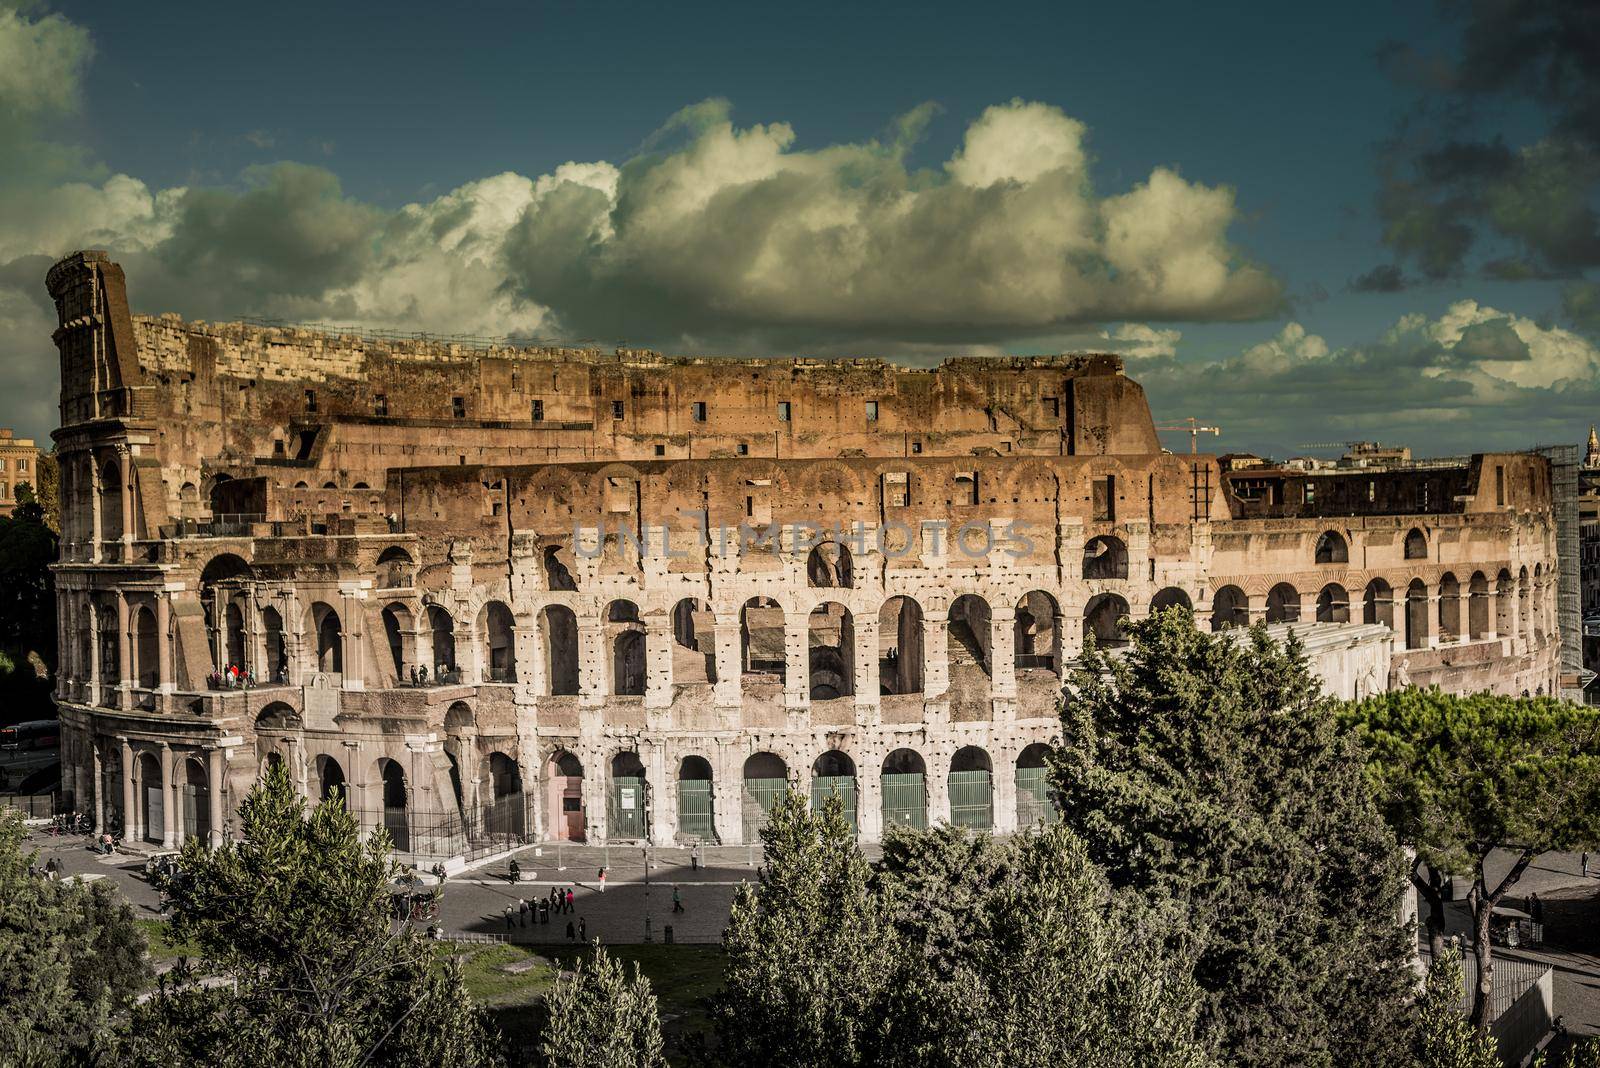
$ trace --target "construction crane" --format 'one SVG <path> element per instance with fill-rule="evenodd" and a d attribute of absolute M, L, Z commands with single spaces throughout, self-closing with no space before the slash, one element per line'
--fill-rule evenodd
<path fill-rule="evenodd" d="M 1200 433 L 1211 433 L 1219 436 L 1221 432 L 1220 427 L 1203 425 L 1194 417 L 1185 417 L 1181 424 L 1171 425 L 1160 425 L 1155 428 L 1159 431 L 1185 431 L 1189 433 L 1191 440 L 1191 454 L 1198 454 L 1197 440 Z"/>

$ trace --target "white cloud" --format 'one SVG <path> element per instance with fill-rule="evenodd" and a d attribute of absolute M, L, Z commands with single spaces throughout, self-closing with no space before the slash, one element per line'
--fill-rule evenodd
<path fill-rule="evenodd" d="M 1101 331 L 1099 337 L 1105 343 L 1099 347 L 1135 360 L 1171 357 L 1175 355 L 1182 334 L 1180 330 L 1156 328 L 1143 323 L 1122 323 L 1111 329 Z"/>

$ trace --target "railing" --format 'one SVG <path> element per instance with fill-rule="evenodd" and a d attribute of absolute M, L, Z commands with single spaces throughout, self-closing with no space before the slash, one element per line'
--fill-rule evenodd
<path fill-rule="evenodd" d="M 406 688 L 419 688 L 441 686 L 459 685 L 462 681 L 461 671 L 457 668 L 439 672 L 429 673 L 425 676 L 420 674 L 416 676 L 398 680 L 397 685 Z"/>
<path fill-rule="evenodd" d="M 12 809 L 22 813 L 27 818 L 49 818 L 55 814 L 55 798 L 53 794 L 32 795 L 0 793 L 0 808 Z"/>
<path fill-rule="evenodd" d="M 175 537 L 231 537 L 250 536 L 253 526 L 266 522 L 266 513 L 216 513 L 208 520 L 181 518 L 175 522 Z"/>

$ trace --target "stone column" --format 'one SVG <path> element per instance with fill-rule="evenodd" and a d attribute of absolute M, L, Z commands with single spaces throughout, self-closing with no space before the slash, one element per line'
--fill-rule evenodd
<path fill-rule="evenodd" d="M 670 617 L 666 612 L 647 613 L 643 618 L 646 629 L 646 689 L 644 702 L 645 708 L 667 708 L 672 704 L 674 640 Z"/>
<path fill-rule="evenodd" d="M 123 562 L 131 562 L 133 558 L 133 543 L 135 536 L 135 511 L 134 500 L 136 481 L 131 460 L 131 451 L 127 445 L 117 445 L 118 464 L 122 486 L 121 502 L 122 514 L 122 530 L 120 558 Z"/>
<path fill-rule="evenodd" d="M 651 745 L 644 761 L 648 778 L 647 796 L 650 800 L 650 825 L 647 832 L 653 845 L 661 847 L 669 846 L 674 842 L 676 826 L 676 777 L 668 768 L 665 749 L 661 744 Z"/>
<path fill-rule="evenodd" d="M 177 848 L 180 843 L 175 800 L 177 792 L 173 774 L 173 754 L 169 744 L 164 741 L 161 745 L 160 767 L 163 804 L 163 848 L 170 849 Z"/>
<path fill-rule="evenodd" d="M 100 466 L 91 450 L 88 457 L 90 476 L 90 521 L 91 527 L 87 540 L 90 546 L 89 561 L 98 563 L 105 559 L 101 539 L 103 527 L 102 520 L 102 494 L 103 490 Z"/>
<path fill-rule="evenodd" d="M 132 707 L 132 679 L 131 658 L 132 640 L 129 607 L 126 594 L 119 588 L 117 594 L 118 670 L 118 707 L 125 710 Z"/>
<path fill-rule="evenodd" d="M 516 669 L 516 681 L 528 692 L 542 696 L 548 688 L 545 676 L 545 657 L 540 646 L 541 632 L 536 615 L 528 625 L 517 625 L 512 628 L 512 638 Z"/>
<path fill-rule="evenodd" d="M 159 591 L 156 596 L 156 620 L 158 659 L 158 680 L 159 688 L 162 693 L 171 693 L 175 688 L 173 666 L 170 611 L 170 596 L 166 591 Z"/>
<path fill-rule="evenodd" d="M 89 739 L 92 764 L 92 782 L 95 828 L 97 834 L 107 833 L 104 795 L 105 791 L 105 780 L 102 755 L 98 739 L 91 735 Z"/>
<path fill-rule="evenodd" d="M 784 630 L 785 660 L 785 705 L 792 710 L 807 708 L 810 702 L 809 693 L 809 615 L 786 611 Z"/>
<path fill-rule="evenodd" d="M 1498 639 L 1499 596 L 1497 585 L 1491 580 L 1486 596 L 1487 616 L 1484 640 L 1493 641 Z"/>
<path fill-rule="evenodd" d="M 101 624 L 99 606 L 96 602 L 92 593 L 84 595 L 87 612 L 87 623 L 89 638 L 89 663 L 88 667 L 89 703 L 96 705 L 101 704 L 101 639 L 100 630 Z"/>
<path fill-rule="evenodd" d="M 928 826 L 931 828 L 941 821 L 948 822 L 950 818 L 950 809 L 948 783 L 950 755 L 941 753 L 927 760 L 926 787 L 928 810 L 927 814 Z"/>
<path fill-rule="evenodd" d="M 857 790 L 856 809 L 859 838 L 868 841 L 880 841 L 883 834 L 882 818 L 881 767 L 882 762 L 880 757 L 874 761 L 877 767 L 869 767 L 858 761 L 856 772 L 856 784 Z M 871 754 L 861 754 L 864 760 Z"/>
<path fill-rule="evenodd" d="M 995 832 L 1001 834 L 1015 832 L 1017 826 L 1016 756 L 1006 748 L 993 753 L 993 819 Z"/>
<path fill-rule="evenodd" d="M 340 600 L 341 610 L 340 614 L 342 654 L 342 688 L 352 690 L 364 689 L 365 676 L 364 635 L 364 615 L 362 602 L 351 592 L 344 592 Z"/>
<path fill-rule="evenodd" d="M 719 617 L 714 626 L 714 660 L 717 679 L 714 688 L 714 701 L 717 706 L 736 708 L 742 703 L 742 669 L 740 645 L 740 628 L 736 612 L 733 621 L 725 622 Z"/>
<path fill-rule="evenodd" d="M 223 751 L 216 746 L 207 750 L 207 774 L 210 830 L 208 846 L 214 849 L 223 843 L 223 807 L 222 796 L 225 785 L 223 758 Z"/>
<path fill-rule="evenodd" d="M 854 621 L 854 646 L 853 650 L 856 723 L 859 727 L 877 726 L 881 718 L 881 687 L 879 657 L 879 621 L 876 615 Z"/>
<path fill-rule="evenodd" d="M 603 704 L 610 691 L 610 651 L 607 647 L 605 628 L 599 616 L 585 615 L 578 620 L 578 647 L 580 704 L 597 705 Z"/>
<path fill-rule="evenodd" d="M 136 791 L 137 787 L 135 775 L 134 755 L 129 738 L 123 737 L 119 739 L 121 749 L 123 789 L 123 835 L 125 843 L 131 844 L 142 838 L 142 822 L 137 819 Z"/>
<path fill-rule="evenodd" d="M 989 660 L 991 669 L 991 697 L 998 699 L 1014 699 L 1016 695 L 1014 624 L 1015 626 L 1015 610 L 1012 606 L 991 608 Z"/>
<path fill-rule="evenodd" d="M 948 690 L 948 619 L 944 616 L 934 617 L 925 615 L 923 619 L 923 646 L 924 664 L 923 671 L 924 697 L 929 700 L 942 698 Z"/>
<path fill-rule="evenodd" d="M 1304 625 L 1309 625 L 1316 622 L 1317 614 L 1317 601 L 1320 595 L 1320 590 L 1299 591 L 1299 624 Z"/>

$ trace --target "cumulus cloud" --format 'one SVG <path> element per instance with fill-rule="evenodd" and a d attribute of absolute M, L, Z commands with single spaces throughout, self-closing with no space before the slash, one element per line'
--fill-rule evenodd
<path fill-rule="evenodd" d="M 1170 357 L 1175 355 L 1182 334 L 1180 330 L 1156 328 L 1144 323 L 1123 323 L 1098 334 L 1102 344 L 1095 346 L 1110 352 L 1117 353 L 1135 361 L 1147 359 Z"/>

